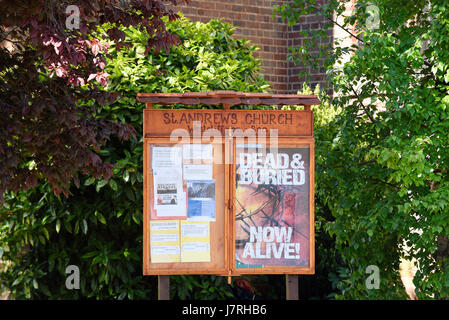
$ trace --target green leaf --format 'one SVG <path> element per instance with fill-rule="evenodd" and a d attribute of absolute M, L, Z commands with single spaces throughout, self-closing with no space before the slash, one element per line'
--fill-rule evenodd
<path fill-rule="evenodd" d="M 86 186 L 88 186 L 94 183 L 95 182 L 95 178 L 91 177 L 87 179 L 86 180 L 84 184 Z"/>
<path fill-rule="evenodd" d="M 106 220 L 104 216 L 100 213 L 98 211 L 98 215 L 97 216 L 100 222 L 104 224 L 106 224 Z"/>
<path fill-rule="evenodd" d="M 123 292 L 118 296 L 118 300 L 123 300 L 127 294 L 127 292 Z"/>
<path fill-rule="evenodd" d="M 83 255 L 82 258 L 85 259 L 91 258 L 97 255 L 98 253 L 94 251 L 90 252 L 89 252 Z"/>
<path fill-rule="evenodd" d="M 84 234 L 87 234 L 88 229 L 88 225 L 86 220 L 84 218 L 82 221 L 82 230 Z"/>
<path fill-rule="evenodd" d="M 98 193 L 100 189 L 105 186 L 108 182 L 107 180 L 103 179 L 99 181 L 96 186 L 96 190 Z"/>
<path fill-rule="evenodd" d="M 123 174 L 123 178 L 125 182 L 128 182 L 129 178 L 129 171 L 126 170 Z"/>
<path fill-rule="evenodd" d="M 117 191 L 118 189 L 117 183 L 112 179 L 110 179 L 109 182 L 109 186 L 110 186 L 112 190 Z"/>
<path fill-rule="evenodd" d="M 50 238 L 50 236 L 48 230 L 44 227 L 43 226 L 42 230 L 47 240 L 51 239 Z"/>
<path fill-rule="evenodd" d="M 59 233 L 61 228 L 61 222 L 59 219 L 56 221 L 56 225 L 55 229 L 56 227 L 56 232 Z"/>

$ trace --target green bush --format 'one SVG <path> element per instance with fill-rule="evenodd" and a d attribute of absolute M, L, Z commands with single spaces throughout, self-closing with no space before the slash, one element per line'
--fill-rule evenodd
<path fill-rule="evenodd" d="M 302 90 L 297 93 L 305 96 L 314 94 L 320 98 L 322 104 L 310 107 L 314 113 L 315 164 L 315 270 L 315 275 L 301 277 L 299 290 L 300 294 L 300 299 L 327 299 L 336 297 L 338 282 L 337 275 L 347 268 L 346 264 L 343 261 L 341 254 L 336 248 L 336 237 L 329 232 L 329 226 L 336 222 L 326 201 L 329 196 L 325 183 L 327 174 L 327 161 L 331 146 L 328 142 L 336 131 L 334 124 L 335 120 L 341 114 L 342 109 L 331 104 L 318 84 L 313 91 L 305 83 Z M 291 109 L 291 106 L 285 106 L 284 109 Z M 295 109 L 301 109 L 304 108 L 300 106 Z"/>
<path fill-rule="evenodd" d="M 335 220 L 327 225 L 327 229 L 336 240 L 336 246 L 348 267 L 340 270 L 335 280 L 338 290 L 337 299 L 403 299 L 407 297 L 398 271 L 401 259 L 414 260 L 417 271 L 414 277 L 415 293 L 418 299 L 449 299 L 449 155 L 449 93 L 449 2 L 440 0 L 422 1 L 383 1 L 359 0 L 351 10 L 347 10 L 347 0 L 328 1 L 327 6 L 316 6 L 316 0 L 301 0 L 277 5 L 276 10 L 292 26 L 303 17 L 313 13 L 327 21 L 322 28 L 315 30 L 300 30 L 299 33 L 311 40 L 291 49 L 293 61 L 309 66 L 324 65 L 334 92 L 333 104 L 341 107 L 342 111 L 332 123 L 333 132 L 321 145 L 328 144 L 321 166 L 317 160 L 317 172 L 324 203 L 329 207 Z M 351 37 L 358 39 L 350 44 L 340 38 L 329 39 L 325 30 L 332 28 L 351 30 Z M 371 266 L 378 267 L 378 290 L 367 285 Z"/>
<path fill-rule="evenodd" d="M 99 152 L 104 160 L 114 164 L 113 178 L 108 181 L 87 176 L 80 177 L 80 188 L 72 187 L 68 199 L 55 196 L 44 181 L 35 189 L 25 192 L 5 194 L 5 203 L 0 210 L 0 257 L 5 265 L 0 271 L 0 282 L 11 291 L 13 299 L 72 299 L 85 298 L 108 299 L 157 299 L 157 277 L 142 277 L 142 166 L 143 162 L 142 115 L 144 105 L 135 101 L 138 92 L 177 92 L 223 90 L 235 90 L 249 92 L 263 91 L 268 88 L 267 82 L 257 74 L 260 61 L 252 56 L 257 47 L 248 45 L 246 40 L 232 38 L 233 30 L 230 25 L 219 21 L 211 21 L 207 24 L 190 22 L 184 18 L 168 23 L 167 27 L 181 37 L 182 45 L 172 48 L 169 54 L 165 52 L 144 54 L 144 45 L 147 35 L 136 28 L 124 29 L 131 46 L 118 52 L 111 49 L 111 57 L 106 70 L 110 75 L 110 84 L 108 90 L 121 93 L 122 97 L 114 104 L 101 108 L 98 117 L 122 121 L 135 127 L 139 140 L 126 142 L 115 140 L 108 141 L 107 147 Z M 230 295 L 227 289 L 225 278 L 205 276 L 189 277 L 172 277 L 172 298 L 187 299 L 223 299 Z M 68 265 L 78 265 L 80 272 L 80 290 L 67 290 L 65 284 L 67 275 L 65 271 Z"/>

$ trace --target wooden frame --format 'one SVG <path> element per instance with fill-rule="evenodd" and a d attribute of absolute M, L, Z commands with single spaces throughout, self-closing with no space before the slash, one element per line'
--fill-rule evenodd
<path fill-rule="evenodd" d="M 143 271 L 143 275 L 165 275 L 198 274 L 207 274 L 228 275 L 228 254 L 227 256 L 229 242 L 227 229 L 229 229 L 228 222 L 229 211 L 228 200 L 229 167 L 224 164 L 221 172 L 215 172 L 215 178 L 219 175 L 223 174 L 223 191 L 225 191 L 223 195 L 223 213 L 221 217 L 217 211 L 217 221 L 211 224 L 211 262 L 184 262 L 162 263 L 151 263 L 150 251 L 151 249 L 150 240 L 151 202 L 151 195 L 153 191 L 153 174 L 148 166 L 151 162 L 150 149 L 150 145 L 165 146 L 173 146 L 179 144 L 179 142 L 175 142 L 166 137 L 144 138 L 144 173 L 144 191 L 144 223 L 143 248 L 144 252 Z M 215 247 L 219 245 L 220 230 L 223 229 L 223 267 L 213 267 L 217 260 L 216 255 L 219 250 Z M 224 153 L 224 144 L 215 143 L 222 148 Z"/>
<path fill-rule="evenodd" d="M 255 94 L 227 91 L 217 91 L 219 92 L 175 94 L 138 94 L 138 101 L 147 103 L 147 108 L 144 112 L 144 205 L 143 250 L 143 275 L 214 274 L 224 276 L 238 276 L 244 274 L 314 274 L 315 267 L 314 214 L 314 150 L 313 127 L 313 113 L 310 109 L 310 105 L 320 103 L 316 96 L 282 95 Z M 279 145 L 301 145 L 310 147 L 309 196 L 309 256 L 310 266 L 276 266 L 260 268 L 236 268 L 235 251 L 235 171 L 236 138 L 242 138 L 242 133 L 226 130 L 237 128 L 244 130 L 248 129 L 273 128 L 279 130 Z M 213 254 L 213 248 L 218 247 L 211 236 L 211 263 L 204 262 L 151 263 L 150 246 L 151 196 L 153 192 L 150 149 L 150 145 L 175 145 L 180 142 L 170 140 L 170 133 L 176 128 L 182 129 L 190 135 L 193 131 L 190 123 L 179 121 L 184 117 L 191 120 L 196 118 L 215 129 L 216 119 L 234 119 L 233 124 L 226 123 L 217 130 L 223 135 L 220 143 L 211 142 L 215 145 L 220 145 L 224 157 L 229 157 L 220 169 L 224 176 L 223 183 L 223 220 L 219 224 L 217 210 L 217 225 L 211 228 L 211 234 L 217 235 L 215 229 L 223 230 L 223 253 L 223 265 L 212 267 Z M 269 104 L 288 105 L 301 104 L 305 106 L 303 110 L 240 110 L 230 109 L 231 104 Z M 203 104 L 224 105 L 224 110 L 210 109 L 153 109 L 153 104 Z M 257 120 L 259 115 L 269 119 L 270 124 L 255 124 L 247 119 Z M 199 143 L 191 136 L 189 142 L 185 140 L 180 143 Z M 280 119 L 293 119 L 288 122 L 281 123 Z"/>
<path fill-rule="evenodd" d="M 230 233 L 232 236 L 232 243 L 230 257 L 231 275 L 236 276 L 247 274 L 315 274 L 315 230 L 314 226 L 315 222 L 314 211 L 314 168 L 315 164 L 314 157 L 314 139 L 311 137 L 283 137 L 279 139 L 278 146 L 293 145 L 299 147 L 305 146 L 309 147 L 310 152 L 309 173 L 309 256 L 310 266 L 292 266 L 292 267 L 277 265 L 271 267 L 257 268 L 236 268 L 235 249 L 235 209 L 232 213 L 229 224 L 231 228 Z M 234 191 L 230 193 L 232 202 L 235 202 L 236 171 L 234 165 L 231 170 L 231 181 L 230 185 L 233 190 Z M 235 142 L 233 154 L 235 162 Z"/>

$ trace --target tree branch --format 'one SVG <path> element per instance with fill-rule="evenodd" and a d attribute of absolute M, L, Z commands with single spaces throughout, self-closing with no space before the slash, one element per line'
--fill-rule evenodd
<path fill-rule="evenodd" d="M 359 103 L 362 107 L 365 113 L 368 117 L 372 123 L 376 123 L 375 122 L 374 118 L 370 115 L 366 107 L 363 103 L 363 102 L 360 97 L 354 89 L 352 86 L 351 89 L 354 93 L 357 98 L 357 99 Z"/>

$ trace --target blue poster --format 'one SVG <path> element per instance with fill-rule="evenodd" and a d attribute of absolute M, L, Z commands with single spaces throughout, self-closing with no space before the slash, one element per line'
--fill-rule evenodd
<path fill-rule="evenodd" d="M 188 203 L 187 218 L 188 220 L 205 221 L 215 221 L 215 180 L 188 180 L 187 183 L 187 191 Z"/>

